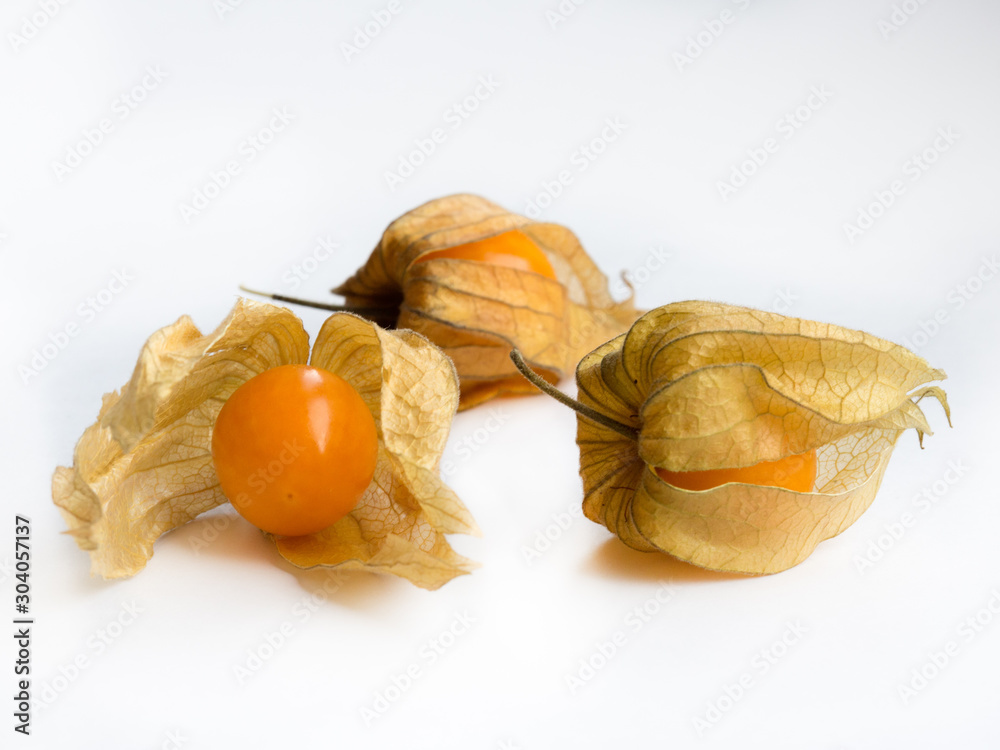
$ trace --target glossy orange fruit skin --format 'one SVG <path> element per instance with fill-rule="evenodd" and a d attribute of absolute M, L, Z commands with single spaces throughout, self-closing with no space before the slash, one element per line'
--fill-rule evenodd
<path fill-rule="evenodd" d="M 678 488 L 697 491 L 707 490 L 728 483 L 741 483 L 764 486 L 778 487 L 800 492 L 809 492 L 813 490 L 817 473 L 816 451 L 812 450 L 802 454 L 789 456 L 778 460 L 761 462 L 750 467 L 687 472 L 671 472 L 661 468 L 655 468 L 655 472 L 661 479 Z"/>
<path fill-rule="evenodd" d="M 212 438 L 212 457 L 223 493 L 246 520 L 268 533 L 285 536 L 298 536 L 324 530 L 351 511 L 371 482 L 375 469 L 378 449 L 377 432 L 372 414 L 356 390 L 338 375 L 306 365 L 285 365 L 262 372 L 238 388 L 228 399 L 217 417 Z"/>
<path fill-rule="evenodd" d="M 418 258 L 415 264 L 435 259 L 455 259 L 477 261 L 536 273 L 556 281 L 556 274 L 549 260 L 537 245 L 525 234 L 518 230 L 512 230 L 479 241 L 463 244 L 429 253 Z"/>

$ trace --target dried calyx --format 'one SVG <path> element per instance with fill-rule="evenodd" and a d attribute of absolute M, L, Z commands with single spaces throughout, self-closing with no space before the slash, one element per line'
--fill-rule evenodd
<path fill-rule="evenodd" d="M 335 314 L 325 322 L 310 353 L 309 338 L 299 319 L 286 308 L 241 299 L 216 331 L 203 336 L 187 316 L 153 334 L 142 351 L 131 380 L 120 391 L 106 395 L 97 422 L 87 429 L 76 446 L 73 466 L 57 468 L 53 481 L 53 498 L 80 547 L 90 552 L 92 572 L 108 578 L 129 577 L 143 568 L 151 556 L 156 539 L 226 501 L 211 456 L 213 430 L 221 408 L 235 390 L 260 373 L 288 364 L 309 364 L 339 376 L 357 392 L 375 420 L 378 445 L 374 477 L 353 511 L 323 530 L 301 536 L 271 537 L 283 557 L 299 567 L 326 566 L 363 569 L 403 576 L 420 587 L 435 588 L 475 566 L 452 550 L 444 535 L 452 533 L 479 533 L 474 521 L 460 499 L 440 479 L 438 468 L 458 401 L 458 385 L 453 366 L 438 348 L 413 331 L 385 331 L 353 314 Z"/>
<path fill-rule="evenodd" d="M 820 541 L 837 535 L 853 523 L 873 500 L 899 434 L 912 427 L 920 437 L 931 432 L 917 401 L 931 395 L 948 410 L 944 390 L 926 383 L 946 377 L 909 350 L 862 332 L 735 306 L 696 301 L 671 304 L 646 313 L 629 330 L 586 355 L 577 367 L 578 401 L 570 399 L 522 369 L 537 385 L 577 410 L 585 514 L 638 550 L 660 550 L 707 568 L 755 574 L 778 572 L 804 560 Z"/>
<path fill-rule="evenodd" d="M 501 395 L 533 393 L 534 389 L 518 376 L 507 355 L 513 347 L 522 351 L 527 361 L 550 383 L 568 376 L 582 356 L 603 341 L 626 330 L 639 314 L 629 300 L 616 303 L 610 295 L 607 280 L 583 249 L 577 237 L 564 226 L 537 222 L 510 212 L 476 195 L 455 195 L 425 203 L 391 223 L 365 265 L 333 292 L 344 297 L 344 305 L 314 304 L 324 309 L 350 310 L 383 324 L 418 331 L 443 349 L 455 363 L 461 386 L 460 410 Z M 274 294 L 276 300 L 301 304 L 307 301 Z"/>

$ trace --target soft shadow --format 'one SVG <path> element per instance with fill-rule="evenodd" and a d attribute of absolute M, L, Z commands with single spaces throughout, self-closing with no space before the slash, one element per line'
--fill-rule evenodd
<path fill-rule="evenodd" d="M 353 609 L 364 609 L 375 605 L 394 595 L 395 588 L 403 582 L 371 572 L 359 570 L 346 571 L 321 567 L 306 569 L 296 567 L 283 558 L 275 549 L 276 564 L 285 572 L 295 579 L 302 589 L 313 596 Z"/>
<path fill-rule="evenodd" d="M 234 512 L 215 512 L 201 516 L 167 535 L 171 543 L 186 548 L 193 554 L 212 557 L 232 563 L 272 564 L 292 577 L 304 591 L 312 595 L 325 598 L 351 608 L 364 608 L 389 595 L 395 582 L 376 574 L 363 571 L 339 571 L 328 568 L 301 569 L 291 564 L 280 555 L 275 546 L 265 535 Z"/>
<path fill-rule="evenodd" d="M 258 530 L 233 512 L 211 511 L 168 533 L 163 541 L 187 550 L 190 554 L 198 556 L 216 557 L 227 562 L 242 561 L 259 561 L 265 548 L 266 541 Z"/>
<path fill-rule="evenodd" d="M 682 561 L 665 553 L 647 552 L 640 552 L 629 547 L 616 538 L 611 538 L 601 545 L 591 556 L 583 568 L 586 572 L 600 577 L 638 581 L 653 581 L 669 580 L 675 583 L 707 583 L 746 579 L 750 576 L 733 573 L 708 570 Z"/>

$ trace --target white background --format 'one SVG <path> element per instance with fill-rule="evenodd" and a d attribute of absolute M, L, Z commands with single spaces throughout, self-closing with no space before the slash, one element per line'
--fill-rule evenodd
<path fill-rule="evenodd" d="M 348 62 L 343 47 L 385 2 L 248 1 L 221 15 L 211 0 L 68 2 L 27 41 L 16 38 L 45 3 L 9 0 L 0 12 L 0 255 L 4 304 L 2 612 L 13 612 L 13 515 L 32 518 L 33 690 L 55 700 L 35 710 L 28 745 L 47 748 L 237 747 L 602 748 L 635 741 L 645 747 L 993 748 L 1000 739 L 1000 620 L 987 606 L 1000 607 L 996 417 L 1000 281 L 971 282 L 998 254 L 1000 5 L 985 0 L 907 1 L 906 22 L 891 28 L 892 2 L 587 2 L 555 24 L 558 2 L 401 1 L 390 23 Z M 246 522 L 233 520 L 204 550 L 194 543 L 215 533 L 207 517 L 161 539 L 147 569 L 127 582 L 95 581 L 50 501 L 50 476 L 98 411 L 101 394 L 125 383 L 146 336 L 187 312 L 206 331 L 224 319 L 240 283 L 321 299 L 364 260 L 388 221 L 426 200 L 454 192 L 473 191 L 520 212 L 563 170 L 573 179 L 542 215 L 572 228 L 609 276 L 630 270 L 642 308 L 689 298 L 723 300 L 858 328 L 911 346 L 947 373 L 955 429 L 932 402 L 925 406 L 936 433 L 920 452 L 915 434 L 902 436 L 878 499 L 856 524 L 791 571 L 754 579 L 707 573 L 667 558 L 631 552 L 590 521 L 575 520 L 557 534 L 554 516 L 580 507 L 574 415 L 544 398 L 497 402 L 458 416 L 446 456 L 457 467 L 449 479 L 480 522 L 485 537 L 452 540 L 482 568 L 431 593 L 394 579 L 354 574 L 307 619 L 303 602 L 329 575 L 292 569 Z M 242 166 L 239 175 L 189 223 L 180 208 L 232 158 Z M 406 180 L 390 189 L 386 174 L 439 126 L 447 137 Z M 897 179 L 904 189 L 869 229 L 849 242 L 844 228 Z M 626 643 L 574 693 L 565 679 L 619 630 Z M 959 653 L 908 702 L 898 690 L 951 640 Z M 718 186 L 770 137 L 779 148 L 726 200 Z M 80 332 L 26 384 L 22 370 L 55 333 L 76 322 Z M 105 117 L 114 127 L 69 175 L 54 168 Z M 269 122 L 276 107 L 294 118 L 252 161 L 240 146 Z M 361 716 L 414 663 L 421 674 L 369 727 Z M 134 280 L 91 320 L 77 311 L 122 269 Z M 320 237 L 339 248 L 295 290 L 287 274 L 312 255 Z M 498 86 L 457 128 L 445 115 L 492 75 Z M 286 623 L 287 639 L 248 681 L 234 673 Z M 476 621 L 432 664 L 425 647 L 464 613 Z M 167 74 L 124 119 L 118 98 L 142 83 L 148 65 Z M 577 151 L 600 135 L 607 117 L 626 127 L 593 163 Z M 765 672 L 763 655 L 797 622 L 807 631 Z M 557 539 L 530 565 L 524 554 L 547 528 Z M 14 689 L 10 637 L 3 647 L 4 696 Z M 915 521 L 897 541 L 883 534 L 907 512 Z M 142 613 L 123 629 L 113 624 L 132 602 Z M 958 140 L 934 152 L 938 129 L 950 129 Z M 812 87 L 830 92 L 819 109 L 807 110 Z M 882 535 L 883 558 L 858 568 Z M 928 149 L 935 162 L 924 172 L 911 159 Z M 725 695 L 742 678 L 751 684 L 734 703 Z M 976 633 L 961 624 L 978 613 L 989 622 Z M 920 328 L 941 311 L 943 322 L 931 337 Z M 633 609 L 659 610 L 638 628 Z M 324 315 L 300 312 L 314 334 Z M 778 122 L 804 105 L 794 130 Z M 503 420 L 499 430 L 485 432 L 491 413 Z M 13 734 L 10 704 L 1 731 Z"/>

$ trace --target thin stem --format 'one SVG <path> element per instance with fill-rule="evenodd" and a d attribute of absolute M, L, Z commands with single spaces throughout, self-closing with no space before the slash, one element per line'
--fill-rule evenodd
<path fill-rule="evenodd" d="M 239 289 L 246 293 L 264 297 L 277 301 L 285 302 L 329 311 L 350 312 L 363 317 L 386 319 L 390 318 L 394 320 L 398 314 L 398 306 L 389 306 L 373 307 L 342 305 L 318 302 L 279 294 L 269 293 L 251 289 L 240 284 Z"/>
<path fill-rule="evenodd" d="M 634 441 L 638 440 L 638 434 L 637 430 L 595 410 L 566 395 L 535 373 L 526 362 L 519 350 L 513 349 L 510 354 L 510 358 L 523 376 L 544 393 L 574 410 L 583 416 Z"/>

